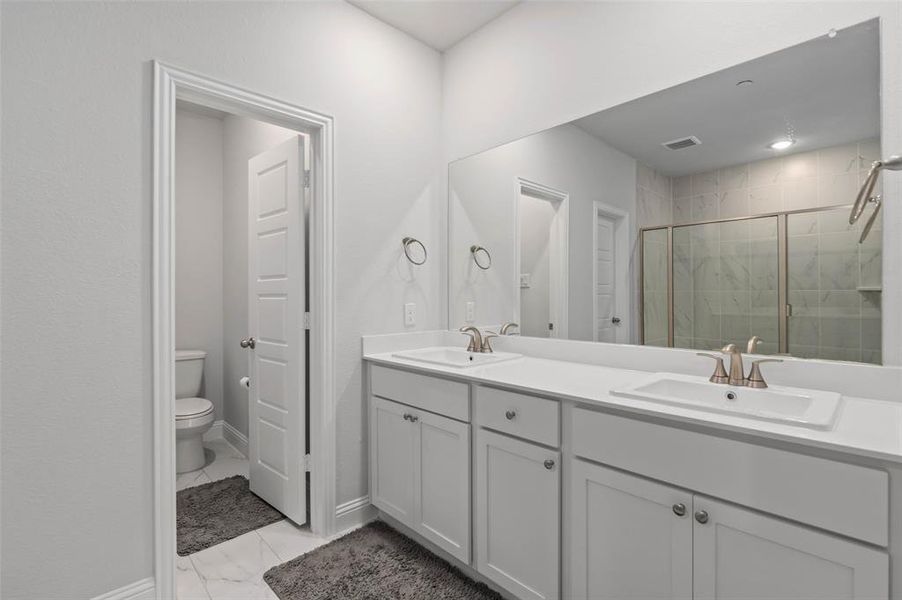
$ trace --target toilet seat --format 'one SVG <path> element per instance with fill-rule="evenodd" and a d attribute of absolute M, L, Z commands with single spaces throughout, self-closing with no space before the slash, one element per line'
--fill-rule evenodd
<path fill-rule="evenodd" d="M 182 398 L 176 399 L 176 421 L 182 420 L 193 419 L 207 415 L 213 412 L 213 405 L 208 399 L 196 397 Z"/>

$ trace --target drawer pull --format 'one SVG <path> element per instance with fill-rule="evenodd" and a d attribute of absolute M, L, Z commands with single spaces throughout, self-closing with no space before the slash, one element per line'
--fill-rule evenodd
<path fill-rule="evenodd" d="M 686 512 L 686 508 L 685 504 L 681 503 L 677 503 L 672 506 L 673 513 L 677 516 L 681 517 L 685 516 Z"/>
<path fill-rule="evenodd" d="M 550 459 L 548 459 L 544 461 L 544 467 L 549 470 L 553 469 L 555 465 L 555 461 Z"/>
<path fill-rule="evenodd" d="M 507 412 L 506 410 L 505 416 L 507 420 L 513 420 L 516 416 L 517 415 L 516 411 L 512 410 L 508 410 Z"/>
<path fill-rule="evenodd" d="M 698 523 L 703 524 L 707 523 L 709 519 L 709 514 L 705 511 L 701 510 L 695 512 L 695 518 Z"/>

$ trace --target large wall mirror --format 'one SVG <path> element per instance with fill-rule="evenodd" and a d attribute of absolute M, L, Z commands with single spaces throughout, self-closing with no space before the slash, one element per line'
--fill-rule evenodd
<path fill-rule="evenodd" d="M 880 155 L 879 33 L 877 20 L 866 22 L 453 162 L 449 171 L 449 328 L 470 324 L 496 328 L 505 322 L 519 322 L 521 335 L 711 350 L 732 342 L 744 350 L 753 337 L 758 353 L 881 363 L 881 226 L 879 218 L 863 243 L 859 241 L 866 218 L 850 226 L 849 211 L 869 167 Z"/>

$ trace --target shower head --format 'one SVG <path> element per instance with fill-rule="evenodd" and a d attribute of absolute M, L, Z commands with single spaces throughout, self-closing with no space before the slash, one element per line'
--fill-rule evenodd
<path fill-rule="evenodd" d="M 877 205 L 874 213 L 869 220 L 861 235 L 860 242 L 863 242 L 869 233 L 877 214 L 880 210 L 881 204 L 880 198 L 873 196 L 873 193 L 880 171 L 884 169 L 896 171 L 902 170 L 902 155 L 893 155 L 889 159 L 874 161 L 857 196 L 849 217 L 849 224 L 853 224 L 857 222 L 861 216 L 867 204 L 871 201 Z"/>

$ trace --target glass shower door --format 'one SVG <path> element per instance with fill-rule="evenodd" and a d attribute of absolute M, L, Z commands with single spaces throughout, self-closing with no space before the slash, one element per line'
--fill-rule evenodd
<path fill-rule="evenodd" d="M 743 351 L 752 335 L 761 338 L 757 353 L 772 354 L 779 351 L 779 303 L 778 218 L 773 216 L 673 227 L 673 346 L 710 351 L 732 343 Z"/>

